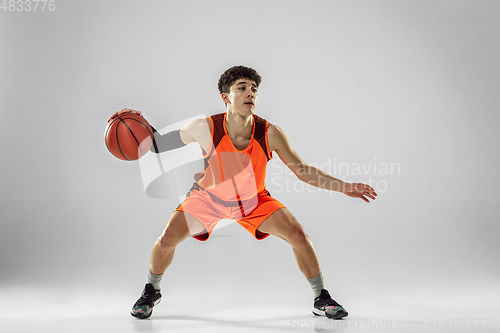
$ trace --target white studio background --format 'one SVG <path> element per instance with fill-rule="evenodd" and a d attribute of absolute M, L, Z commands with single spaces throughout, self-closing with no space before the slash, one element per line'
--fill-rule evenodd
<path fill-rule="evenodd" d="M 297 216 L 316 246 L 328 288 L 351 302 L 376 295 L 402 302 L 418 302 L 431 295 L 434 304 L 459 301 L 465 294 L 469 301 L 498 306 L 499 272 L 498 176 L 499 148 L 500 1 L 79 1 L 57 0 L 55 11 L 0 11 L 0 172 L 1 186 L 0 281 L 3 290 L 45 288 L 48 295 L 60 285 L 84 297 L 87 291 L 112 285 L 114 293 L 127 293 L 130 308 L 145 282 L 151 248 L 178 201 L 151 199 L 144 193 L 138 162 L 122 162 L 107 152 L 102 136 L 110 114 L 123 108 L 138 109 L 157 129 L 200 114 L 212 114 L 225 111 L 217 90 L 217 78 L 230 66 L 242 64 L 256 69 L 262 76 L 257 114 L 285 129 L 296 151 L 307 161 L 344 180 L 370 182 L 379 191 L 379 198 L 371 204 L 306 186 L 286 172 L 276 153 L 268 168 L 268 189 Z M 258 242 L 236 225 L 229 225 L 204 244 L 190 239 L 181 244 L 163 282 L 166 295 L 186 294 L 189 290 L 223 292 L 229 290 L 249 294 L 255 291 L 282 293 L 294 290 L 309 303 L 310 291 L 295 263 L 290 247 L 276 238 Z"/>

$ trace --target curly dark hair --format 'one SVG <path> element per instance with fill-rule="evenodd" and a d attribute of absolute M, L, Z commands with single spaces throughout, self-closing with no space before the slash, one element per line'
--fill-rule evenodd
<path fill-rule="evenodd" d="M 261 80 L 261 76 L 253 69 L 248 67 L 242 66 L 235 66 L 226 70 L 220 77 L 218 83 L 218 88 L 220 93 L 230 93 L 230 88 L 232 84 L 239 79 L 243 78 L 248 79 L 255 81 L 257 88 L 260 84 Z"/>

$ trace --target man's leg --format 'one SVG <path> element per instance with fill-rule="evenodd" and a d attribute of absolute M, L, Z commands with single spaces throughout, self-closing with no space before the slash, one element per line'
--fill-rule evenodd
<path fill-rule="evenodd" d="M 163 274 L 171 263 L 173 259 L 175 248 L 178 244 L 184 240 L 191 234 L 196 234 L 204 230 L 203 225 L 197 219 L 187 212 L 175 211 L 172 215 L 165 229 L 154 245 L 151 256 L 149 269 L 151 273 L 156 275 Z"/>
<path fill-rule="evenodd" d="M 257 229 L 258 231 L 270 234 L 283 239 L 291 245 L 299 268 L 306 278 L 309 279 L 317 276 L 321 274 L 320 266 L 317 255 L 312 243 L 299 222 L 286 207 L 278 210 L 268 217 Z"/>
<path fill-rule="evenodd" d="M 147 318 L 151 316 L 153 307 L 160 302 L 161 298 L 159 284 L 163 274 L 172 262 L 176 246 L 191 234 L 196 234 L 204 230 L 204 227 L 200 221 L 187 212 L 175 211 L 172 215 L 166 227 L 161 235 L 157 240 L 153 248 L 150 261 L 148 281 L 140 298 L 134 305 L 131 311 L 132 316 L 142 319 Z"/>
<path fill-rule="evenodd" d="M 311 284 L 313 291 L 316 283 L 322 286 L 318 289 L 319 294 L 315 294 L 315 299 L 313 313 L 319 315 L 325 315 L 331 318 L 341 318 L 347 316 L 347 311 L 329 296 L 329 292 L 324 289 L 321 271 L 317 255 L 312 243 L 299 222 L 287 208 L 281 208 L 276 211 L 267 218 L 257 229 L 258 231 L 276 236 L 285 240 L 292 246 L 297 263 L 299 268 Z"/>

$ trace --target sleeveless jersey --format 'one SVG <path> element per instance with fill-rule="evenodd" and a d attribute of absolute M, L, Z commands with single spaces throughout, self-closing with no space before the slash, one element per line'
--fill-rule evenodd
<path fill-rule="evenodd" d="M 227 132 L 226 125 L 226 113 L 221 113 L 209 117 L 212 127 L 212 142 L 208 153 L 202 149 L 204 160 L 204 171 L 195 175 L 196 185 L 202 188 L 212 196 L 221 201 L 238 204 L 255 198 L 260 195 L 268 193 L 265 187 L 265 182 L 267 162 L 272 158 L 272 154 L 269 150 L 268 139 L 268 121 L 253 114 L 253 128 L 251 138 L 247 147 L 242 150 L 236 149 Z"/>

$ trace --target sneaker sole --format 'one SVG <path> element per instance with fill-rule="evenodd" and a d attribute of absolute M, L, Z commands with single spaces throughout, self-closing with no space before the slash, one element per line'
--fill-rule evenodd
<path fill-rule="evenodd" d="M 151 311 L 148 315 L 141 313 L 134 313 L 132 309 L 130 313 L 133 317 L 135 317 L 139 319 L 145 319 L 149 318 L 152 315 L 153 311 L 151 307 Z M 154 303 L 153 307 L 160 303 L 161 299 L 161 298 L 154 302 Z"/>
<path fill-rule="evenodd" d="M 321 310 L 314 308 L 312 312 L 314 315 L 319 316 L 326 316 L 327 318 L 334 319 L 338 319 L 349 316 L 347 315 L 349 314 L 345 311 L 338 313 L 336 316 L 330 315 Z"/>

